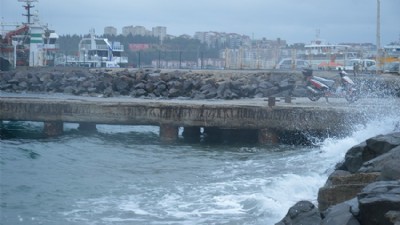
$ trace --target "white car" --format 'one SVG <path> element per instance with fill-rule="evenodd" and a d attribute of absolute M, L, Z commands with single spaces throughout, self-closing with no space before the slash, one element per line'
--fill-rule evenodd
<path fill-rule="evenodd" d="M 293 59 L 289 58 L 284 58 L 278 63 L 277 68 L 278 69 L 302 69 L 306 67 L 309 67 L 309 63 L 306 60 L 296 59 L 293 61 Z"/>

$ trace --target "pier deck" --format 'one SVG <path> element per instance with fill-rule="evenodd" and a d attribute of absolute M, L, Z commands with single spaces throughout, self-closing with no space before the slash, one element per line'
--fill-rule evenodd
<path fill-rule="evenodd" d="M 348 130 L 350 125 L 364 122 L 371 113 L 387 112 L 400 105 L 399 100 L 390 100 L 396 103 L 388 103 L 389 100 L 378 100 L 364 99 L 354 104 L 349 104 L 344 99 L 332 98 L 328 104 L 323 98 L 317 102 L 312 102 L 304 98 L 293 99 L 291 103 L 285 103 L 283 99 L 278 100 L 274 106 L 269 106 L 265 98 L 253 99 L 227 100 L 181 100 L 173 99 L 165 100 L 157 99 L 117 98 L 107 98 L 47 95 L 14 95 L 0 96 L 0 120 L 21 121 L 42 121 L 48 124 L 49 130 L 55 129 L 57 131 L 48 131 L 49 135 L 61 132 L 56 129 L 62 129 L 62 125 L 56 125 L 65 122 L 88 124 L 152 125 L 160 126 L 160 133 L 163 139 L 175 139 L 178 127 L 214 127 L 222 129 L 251 129 L 258 130 L 266 136 L 270 136 L 278 131 L 302 131 L 306 130 L 327 132 L 335 134 Z"/>

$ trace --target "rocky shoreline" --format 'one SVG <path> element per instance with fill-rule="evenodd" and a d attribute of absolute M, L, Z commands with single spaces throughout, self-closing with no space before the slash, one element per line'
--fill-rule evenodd
<path fill-rule="evenodd" d="M 345 156 L 344 161 L 338 164 L 335 170 L 328 178 L 325 185 L 319 189 L 318 198 L 318 207 L 309 201 L 300 201 L 290 208 L 286 216 L 279 222 L 275 225 L 376 225 L 400 225 L 400 132 L 395 132 L 390 134 L 373 137 L 349 149 Z"/>
<path fill-rule="evenodd" d="M 291 96 L 296 97 L 305 97 L 305 91 L 303 77 L 300 71 L 226 71 L 222 70 L 218 71 L 198 70 L 199 71 L 181 70 L 136 69 L 100 69 L 43 67 L 41 68 L 27 68 L 4 72 L 0 72 L 0 91 L 18 93 L 62 93 L 75 95 L 99 97 L 129 96 L 137 98 L 176 98 L 199 99 L 222 99 L 226 100 L 233 99 L 276 96 L 281 97 Z M 362 89 L 370 95 L 382 96 L 389 95 L 400 96 L 400 79 L 374 76 L 363 77 L 355 79 L 362 85 Z M 315 74 L 334 79 L 338 78 L 337 73 L 316 71 Z"/>

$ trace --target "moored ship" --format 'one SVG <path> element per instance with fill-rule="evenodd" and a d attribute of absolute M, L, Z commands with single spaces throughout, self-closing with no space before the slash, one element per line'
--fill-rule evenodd
<path fill-rule="evenodd" d="M 22 14 L 27 17 L 27 22 L 20 24 L 15 24 L 1 23 L 2 30 L 0 44 L 1 70 L 5 70 L 19 66 L 28 66 L 32 67 L 43 66 L 54 66 L 55 55 L 59 48 L 57 41 L 58 37 L 54 30 L 50 30 L 47 25 L 43 25 L 39 20 L 37 14 L 32 14 L 30 9 L 34 7 L 32 3 L 38 0 L 18 0 L 25 3 L 24 7 L 28 14 Z M 15 27 L 7 31 L 6 27 Z"/>
<path fill-rule="evenodd" d="M 63 66 L 95 67 L 105 67 L 110 68 L 121 67 L 121 65 L 126 65 L 128 62 L 128 58 L 122 55 L 124 51 L 124 46 L 119 42 L 110 42 L 107 38 L 96 37 L 94 29 L 90 29 L 90 35 L 81 39 L 78 46 L 78 57 L 67 56 L 63 56 L 56 59 L 56 65 Z"/>

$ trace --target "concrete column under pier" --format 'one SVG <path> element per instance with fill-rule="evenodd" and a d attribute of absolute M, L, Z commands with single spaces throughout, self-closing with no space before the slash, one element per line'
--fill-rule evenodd
<path fill-rule="evenodd" d="M 78 130 L 86 132 L 94 132 L 98 129 L 96 129 L 96 124 L 94 123 L 86 122 L 83 122 L 79 123 L 79 125 Z"/>
<path fill-rule="evenodd" d="M 54 121 L 56 122 L 44 122 L 44 126 L 43 131 L 44 135 L 48 137 L 52 137 L 61 135 L 63 132 L 63 122 L 59 121 Z"/>
<path fill-rule="evenodd" d="M 258 142 L 262 144 L 269 143 L 277 143 L 279 142 L 279 138 L 277 132 L 275 130 L 271 129 L 263 128 L 265 129 L 260 129 L 258 132 Z"/>
<path fill-rule="evenodd" d="M 179 127 L 174 125 L 166 124 L 161 124 L 160 127 L 160 135 L 161 141 L 165 142 L 169 142 L 174 141 L 178 139 L 178 135 Z"/>

